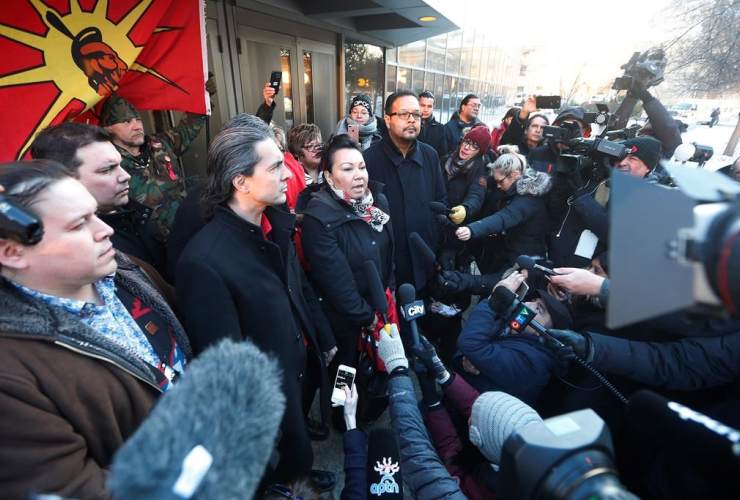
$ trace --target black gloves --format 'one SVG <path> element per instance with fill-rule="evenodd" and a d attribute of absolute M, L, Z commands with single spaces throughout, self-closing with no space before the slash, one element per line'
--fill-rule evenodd
<path fill-rule="evenodd" d="M 631 88 L 627 93 L 627 97 L 637 98 L 643 101 L 643 105 L 644 104 L 653 100 L 654 98 L 647 89 L 646 84 L 641 80 L 633 77 L 633 82 Z"/>
<path fill-rule="evenodd" d="M 550 335 L 564 344 L 566 346 L 559 346 L 545 336 L 545 342 L 548 348 L 552 350 L 558 358 L 569 361 L 573 360 L 576 356 L 588 362 L 592 360 L 594 355 L 594 351 L 593 346 L 587 333 L 582 334 L 569 330 L 564 330 L 552 329 L 548 331 Z"/>
<path fill-rule="evenodd" d="M 436 381 L 433 375 L 426 370 L 415 370 L 422 394 L 422 404 L 429 409 L 436 407 L 440 404 L 440 396 L 437 387 Z"/>
<path fill-rule="evenodd" d="M 443 379 L 447 371 L 444 365 L 439 358 L 434 347 L 431 344 L 423 335 L 419 335 L 420 342 L 422 346 L 421 350 L 417 346 L 413 346 L 411 349 L 412 354 L 423 364 L 427 372 L 434 376 L 434 378 L 438 380 Z"/>
<path fill-rule="evenodd" d="M 439 284 L 444 291 L 451 293 L 459 293 L 464 287 L 463 281 L 464 279 L 464 275 L 458 271 L 443 271 L 436 276 Z"/>

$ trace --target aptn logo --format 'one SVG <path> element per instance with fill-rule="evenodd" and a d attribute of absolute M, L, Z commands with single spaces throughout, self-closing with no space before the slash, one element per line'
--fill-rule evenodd
<path fill-rule="evenodd" d="M 386 493 L 396 494 L 400 493 L 399 487 L 393 476 L 400 468 L 397 462 L 393 464 L 391 456 L 383 459 L 382 462 L 377 461 L 374 470 L 381 474 L 381 478 L 380 482 L 371 484 L 370 489 L 371 494 L 380 496 Z"/>

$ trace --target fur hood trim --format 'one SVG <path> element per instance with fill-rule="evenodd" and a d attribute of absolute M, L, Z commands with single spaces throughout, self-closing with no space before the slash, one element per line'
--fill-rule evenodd
<path fill-rule="evenodd" d="M 546 194 L 552 188 L 552 179 L 550 175 L 544 172 L 540 172 L 530 168 L 526 168 L 525 172 L 519 179 L 516 184 L 516 190 L 518 195 L 528 195 L 540 197 Z"/>

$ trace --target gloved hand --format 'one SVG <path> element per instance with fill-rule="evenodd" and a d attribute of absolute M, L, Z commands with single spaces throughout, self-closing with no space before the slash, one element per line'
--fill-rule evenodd
<path fill-rule="evenodd" d="M 645 83 L 641 79 L 633 78 L 632 87 L 628 90 L 627 95 L 628 97 L 637 98 L 643 101 L 643 104 L 651 101 L 655 98 L 650 94 Z"/>
<path fill-rule="evenodd" d="M 440 398 L 435 379 L 433 375 L 423 368 L 420 370 L 415 370 L 421 391 L 422 395 L 422 403 L 425 407 L 430 408 L 437 406 L 440 402 Z"/>
<path fill-rule="evenodd" d="M 411 350 L 413 355 L 421 362 L 429 373 L 434 375 L 435 379 L 440 380 L 445 378 L 448 374 L 444 365 L 441 361 L 436 352 L 436 350 L 426 338 L 426 337 L 420 334 L 419 336 L 421 347 L 417 346 L 412 346 Z"/>
<path fill-rule="evenodd" d="M 566 346 L 559 346 L 545 336 L 545 343 L 555 354 L 560 359 L 571 361 L 577 356 L 588 362 L 592 361 L 594 353 L 593 347 L 588 334 L 582 334 L 569 330 L 564 330 L 552 329 L 547 331 L 551 336 L 563 343 Z"/>
<path fill-rule="evenodd" d="M 207 81 L 205 83 L 205 88 L 209 95 L 214 95 L 217 91 L 217 89 L 214 75 L 213 74 L 209 72 L 209 77 Z"/>
<path fill-rule="evenodd" d="M 388 373 L 391 373 L 395 368 L 402 367 L 408 368 L 408 361 L 406 357 L 402 341 L 400 337 L 400 333 L 396 324 L 389 324 L 391 332 L 389 335 L 384 327 L 380 329 L 380 340 L 378 348 L 378 354 L 385 365 Z"/>
<path fill-rule="evenodd" d="M 465 220 L 466 216 L 466 209 L 463 205 L 459 205 L 452 208 L 449 213 L 449 218 L 454 224 L 459 225 Z"/>

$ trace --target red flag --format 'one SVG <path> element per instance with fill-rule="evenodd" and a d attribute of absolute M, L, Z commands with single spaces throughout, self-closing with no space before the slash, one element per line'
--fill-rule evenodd
<path fill-rule="evenodd" d="M 200 0 L 4 0 L 0 16 L 0 117 L 0 162 L 23 158 L 37 132 L 49 125 L 69 120 L 97 122 L 94 106 L 115 90 L 140 109 L 182 110 L 202 114 L 210 113 L 210 103 L 204 88 L 207 72 L 204 1 Z"/>

